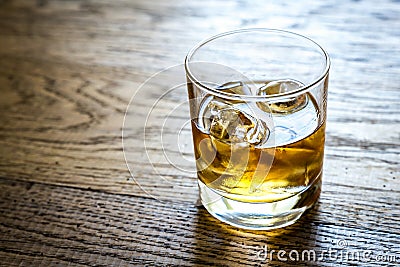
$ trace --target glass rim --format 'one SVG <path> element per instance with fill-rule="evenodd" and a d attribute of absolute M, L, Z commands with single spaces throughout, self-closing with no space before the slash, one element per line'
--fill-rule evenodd
<path fill-rule="evenodd" d="M 284 30 L 267 28 L 245 28 L 225 32 L 212 36 L 199 42 L 191 49 L 189 51 L 185 58 L 184 65 L 186 73 L 190 80 L 200 87 L 202 89 L 211 94 L 219 96 L 223 98 L 235 100 L 253 100 L 251 101 L 260 100 L 277 100 L 289 96 L 297 95 L 306 92 L 324 79 L 328 75 L 330 67 L 330 58 L 326 50 L 316 42 L 310 38 L 300 34 Z M 305 40 L 316 46 L 316 48 L 320 50 L 325 58 L 326 65 L 320 76 L 319 76 L 311 82 L 295 90 L 278 94 L 258 96 L 260 95 L 241 95 L 224 92 L 208 86 L 197 79 L 190 69 L 190 61 L 193 56 L 200 48 L 208 43 L 225 36 L 232 35 L 239 33 L 246 33 L 249 32 L 257 32 L 268 33 L 283 34 L 289 36 L 293 36 L 297 38 Z"/>

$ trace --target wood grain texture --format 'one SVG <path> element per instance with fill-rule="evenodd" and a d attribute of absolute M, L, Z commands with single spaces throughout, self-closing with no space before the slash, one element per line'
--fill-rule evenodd
<path fill-rule="evenodd" d="M 267 244 L 269 249 L 297 250 L 314 249 L 319 252 L 336 246 L 339 240 L 346 240 L 350 251 L 372 250 L 377 254 L 395 255 L 400 263 L 400 180 L 400 127 L 400 3 L 396 1 L 299 1 L 292 3 L 253 1 L 127 1 L 26 1 L 0 1 L 0 234 L 0 265 L 7 266 L 136 266 L 259 266 L 285 266 L 289 264 L 274 258 L 272 262 L 256 260 L 257 249 Z M 319 204 L 295 225 L 286 229 L 267 232 L 242 231 L 218 222 L 195 204 L 197 198 L 193 175 L 182 176 L 180 172 L 168 165 L 160 166 L 161 174 L 174 182 L 171 186 L 161 185 L 143 151 L 136 149 L 135 135 L 126 136 L 130 144 L 127 148 L 140 186 L 133 181 L 125 163 L 121 138 L 122 123 L 129 100 L 140 85 L 154 73 L 170 66 L 182 63 L 185 54 L 194 44 L 211 35 L 241 27 L 263 27 L 287 29 L 311 37 L 328 50 L 332 61 L 330 76 L 326 149 L 323 190 Z M 395 266 L 393 262 L 368 262 L 325 259 L 317 262 L 303 261 L 290 263 L 302 266 Z M 163 90 L 160 86 L 159 93 L 148 97 L 134 110 L 145 116 Z M 155 201 L 142 188 L 152 189 L 164 202 Z M 142 131 L 142 125 L 132 123 L 129 127 Z M 154 154 L 163 152 L 156 146 L 150 146 Z M 186 95 L 172 95 L 171 103 L 178 98 Z"/>
<path fill-rule="evenodd" d="M 0 228 L 2 246 L 0 256 L 1 262 L 7 262 L 22 266 L 28 266 L 32 263 L 44 266 L 71 263 L 75 265 L 108 266 L 144 265 L 187 266 L 238 266 L 245 265 L 258 266 L 268 263 L 278 266 L 287 266 L 285 262 L 280 262 L 276 257 L 271 261 L 257 260 L 257 254 L 266 244 L 270 250 L 300 251 L 314 249 L 320 256 L 323 250 L 338 250 L 337 240 L 346 240 L 348 251 L 360 251 L 368 250 L 385 255 L 397 255 L 400 251 L 397 243 L 400 237 L 399 224 L 400 213 L 398 207 L 384 213 L 381 211 L 390 203 L 397 201 L 396 196 L 378 192 L 366 202 L 364 198 L 365 190 L 355 191 L 351 188 L 340 186 L 336 189 L 348 195 L 347 199 L 364 207 L 337 205 L 341 202 L 335 192 L 325 191 L 320 200 L 319 204 L 296 224 L 281 230 L 271 231 L 245 231 L 219 223 L 202 208 L 189 205 L 185 206 L 175 206 L 165 202 L 159 202 L 152 199 L 62 187 L 28 183 L 2 179 L 1 205 L 2 217 Z M 295 262 L 301 266 L 338 266 L 334 256 L 316 262 L 301 261 Z M 393 262 L 382 262 L 380 266 L 393 266 Z M 351 265 L 358 262 L 349 260 L 342 265 Z M 352 214 L 353 218 L 349 221 L 348 214 Z"/>

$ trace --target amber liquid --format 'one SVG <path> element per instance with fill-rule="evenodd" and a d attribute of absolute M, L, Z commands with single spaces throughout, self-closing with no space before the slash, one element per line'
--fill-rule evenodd
<path fill-rule="evenodd" d="M 306 190 L 321 177 L 323 162 L 325 134 L 325 121 L 310 134 L 299 140 L 274 147 L 260 147 L 249 144 L 245 145 L 241 144 L 228 143 L 200 130 L 195 121 L 192 121 L 192 126 L 198 175 L 201 182 L 223 196 L 232 199 L 245 202 L 273 202 L 285 199 Z M 316 106 L 315 101 L 310 98 L 309 104 Z"/>

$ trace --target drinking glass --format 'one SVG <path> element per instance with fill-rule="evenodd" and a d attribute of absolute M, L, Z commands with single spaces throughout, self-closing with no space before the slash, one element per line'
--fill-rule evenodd
<path fill-rule="evenodd" d="M 216 35 L 200 43 L 190 50 L 185 61 L 194 149 L 201 202 L 210 214 L 222 221 L 241 228 L 252 229 L 271 229 L 287 226 L 299 219 L 304 212 L 314 204 L 320 195 L 324 152 L 328 79 L 330 61 L 327 52 L 319 45 L 310 39 L 301 35 L 282 30 L 258 29 L 237 30 Z"/>

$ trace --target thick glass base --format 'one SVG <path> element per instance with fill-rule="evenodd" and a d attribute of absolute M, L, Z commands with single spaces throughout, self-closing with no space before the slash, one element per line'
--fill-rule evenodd
<path fill-rule="evenodd" d="M 267 230 L 284 227 L 295 223 L 307 209 L 311 207 L 315 203 L 319 196 L 321 191 L 321 174 L 307 189 L 291 197 L 276 202 L 266 203 L 243 202 L 230 199 L 220 195 L 215 191 L 209 188 L 199 180 L 200 197 L 203 205 L 208 211 L 212 215 L 221 221 L 240 228 L 255 230 Z"/>

